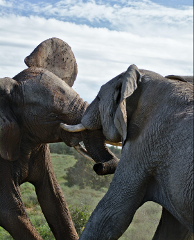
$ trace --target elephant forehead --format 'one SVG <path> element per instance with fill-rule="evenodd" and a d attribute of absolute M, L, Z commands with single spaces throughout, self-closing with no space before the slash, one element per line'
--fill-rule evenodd
<path fill-rule="evenodd" d="M 115 91 L 115 86 L 110 84 L 109 81 L 108 83 L 102 86 L 100 90 L 98 95 L 101 100 L 104 99 L 110 99 L 111 101 L 111 96 L 113 96 Z"/>
<path fill-rule="evenodd" d="M 51 90 L 55 91 L 59 90 L 57 91 L 67 88 L 69 88 L 69 86 L 57 76 L 51 72 L 46 70 L 45 70 L 43 74 L 41 76 L 40 80 L 38 84 L 42 85 L 43 87 L 48 88 Z"/>
<path fill-rule="evenodd" d="M 111 94 L 114 94 L 115 91 L 120 84 L 121 84 L 123 76 L 124 76 L 125 72 L 122 72 L 122 73 L 112 79 L 105 84 L 101 86 L 103 87 L 101 87 L 99 93 L 99 97 L 110 97 Z"/>
<path fill-rule="evenodd" d="M 113 87 L 112 89 L 111 85 L 109 85 L 108 83 L 104 85 L 100 88 L 99 95 L 99 97 L 102 98 L 109 96 L 111 93 L 112 91 L 113 93 Z"/>
<path fill-rule="evenodd" d="M 42 104 L 44 101 L 44 105 L 46 103 L 51 103 L 51 97 L 50 99 L 51 94 L 51 90 L 43 85 L 39 84 L 37 87 L 37 84 L 34 82 L 33 81 L 30 85 L 28 84 L 23 84 L 22 87 L 23 95 L 25 104 Z"/>
<path fill-rule="evenodd" d="M 56 104 L 60 103 L 60 105 L 64 105 L 67 101 L 69 101 L 77 96 L 77 93 L 66 83 L 59 78 L 54 74 L 44 69 L 45 70 L 40 73 L 42 74 L 34 75 L 27 75 L 30 77 L 26 79 L 28 80 L 22 82 L 22 89 L 24 97 L 25 104 L 34 104 L 32 105 L 40 104 L 47 105 L 56 106 Z M 37 68 L 36 71 L 38 71 Z"/>
<path fill-rule="evenodd" d="M 39 68 L 35 68 L 31 67 L 33 68 L 29 68 L 21 72 L 21 73 L 14 77 L 17 81 L 22 82 L 23 80 L 23 85 L 24 85 L 26 90 L 28 89 L 32 89 L 38 91 L 42 91 L 43 88 L 46 88 L 55 91 L 60 88 L 60 89 L 64 89 L 69 86 L 63 81 L 61 79 L 51 72 L 45 69 Z"/>

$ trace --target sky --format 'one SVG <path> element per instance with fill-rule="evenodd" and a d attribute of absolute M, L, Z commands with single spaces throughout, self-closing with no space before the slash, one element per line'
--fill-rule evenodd
<path fill-rule="evenodd" d="M 154 71 L 164 76 L 169 74 L 182 75 L 193 75 L 193 0 L 109 0 L 105 1 L 101 0 L 29 0 L 0 0 L 0 78 L 7 77 L 13 77 L 27 67 L 24 62 L 25 57 L 29 55 L 34 49 L 38 45 L 43 41 L 52 37 L 57 37 L 69 44 L 75 56 L 78 66 L 78 75 L 73 87 L 82 98 L 90 103 L 96 96 L 101 86 L 114 77 L 127 69 L 129 65 L 134 64 L 140 69 L 145 69 Z"/>

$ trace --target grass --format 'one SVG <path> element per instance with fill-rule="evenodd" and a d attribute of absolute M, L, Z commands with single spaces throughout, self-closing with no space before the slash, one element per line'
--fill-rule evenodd
<path fill-rule="evenodd" d="M 64 178 L 66 174 L 67 169 L 72 166 L 76 163 L 76 159 L 70 155 L 66 155 L 52 154 L 52 160 L 55 174 L 60 185 L 63 191 L 65 198 L 67 202 L 70 207 L 71 214 L 74 221 L 78 227 L 79 231 L 83 228 L 90 214 L 94 209 L 99 201 L 103 197 L 107 190 L 108 189 L 104 188 L 99 191 L 94 190 L 88 187 L 80 190 L 78 186 L 68 187 Z M 130 226 L 120 239 L 121 240 L 151 240 L 158 224 L 161 212 L 161 207 L 155 203 L 149 202 L 141 207 L 136 213 Z M 40 207 L 38 203 L 36 195 L 34 190 L 34 186 L 29 183 L 25 183 L 21 185 L 22 198 L 26 208 L 27 213 L 32 223 L 35 227 L 44 240 L 51 240 L 55 239 L 43 215 Z M 0 227 L 0 240 L 11 240 L 13 239 L 4 229 Z"/>

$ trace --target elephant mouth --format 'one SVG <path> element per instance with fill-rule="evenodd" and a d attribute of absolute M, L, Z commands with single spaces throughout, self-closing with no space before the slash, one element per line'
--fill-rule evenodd
<path fill-rule="evenodd" d="M 60 127 L 64 130 L 68 132 L 75 133 L 80 132 L 86 130 L 87 130 L 81 123 L 76 125 L 69 125 L 62 123 L 60 123 Z M 105 143 L 108 144 L 115 146 L 117 146 L 122 147 L 122 143 L 120 142 L 113 142 L 106 140 L 105 139 Z"/>
<path fill-rule="evenodd" d="M 75 150 L 84 157 L 89 160 L 95 163 L 95 162 L 92 158 L 88 153 L 86 149 L 79 143 L 80 144 L 78 144 L 75 146 L 74 147 Z"/>
<path fill-rule="evenodd" d="M 84 157 L 89 160 L 93 162 L 95 162 L 92 158 L 88 153 L 86 149 L 80 144 L 80 142 L 82 138 L 81 133 L 79 132 L 73 132 L 73 133 L 69 131 L 70 132 L 66 131 L 66 133 L 62 127 L 61 131 L 62 130 L 60 134 L 60 140 L 64 142 L 66 145 L 70 147 L 74 147 L 75 150 Z"/>
<path fill-rule="evenodd" d="M 61 122 L 60 127 L 67 133 L 72 134 L 77 134 L 81 133 L 82 135 L 82 139 L 85 146 L 85 148 L 80 145 L 80 143 L 74 145 L 75 150 L 77 151 L 83 156 L 87 159 L 91 161 L 96 163 L 93 168 L 95 172 L 99 175 L 113 174 L 115 171 L 118 164 L 119 160 L 108 148 L 105 144 L 109 144 L 115 146 L 122 146 L 121 142 L 115 142 L 117 143 L 111 142 L 106 140 L 101 130 L 87 130 L 82 124 L 72 125 L 67 125 Z"/>

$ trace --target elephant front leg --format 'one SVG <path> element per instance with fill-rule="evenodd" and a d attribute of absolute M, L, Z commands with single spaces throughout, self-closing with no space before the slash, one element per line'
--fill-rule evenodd
<path fill-rule="evenodd" d="M 161 219 L 155 234 L 153 238 L 153 240 L 193 240 L 194 238 L 194 234 L 192 233 L 184 226 L 170 213 L 164 208 L 163 209 Z"/>
<path fill-rule="evenodd" d="M 48 178 L 46 181 L 44 178 L 44 183 L 37 187 L 36 185 L 36 191 L 41 208 L 46 219 L 54 235 L 57 240 L 77 240 L 78 236 L 71 219 L 70 213 L 68 209 L 67 204 L 63 196 L 62 189 L 61 191 L 60 187 L 53 178 L 52 181 Z"/>
<path fill-rule="evenodd" d="M 0 201 L 0 224 L 4 229 L 8 231 L 15 240 L 42 240 L 42 239 L 39 234 L 31 223 L 30 220 L 27 215 L 23 204 L 21 199 L 19 187 L 16 187 L 13 183 L 11 189 L 10 187 L 8 181 L 7 184 L 3 189 L 1 192 Z"/>
<path fill-rule="evenodd" d="M 79 240 L 116 240 L 125 232 L 127 228 L 130 224 L 136 211 L 142 203 L 144 197 L 146 193 L 147 185 L 149 178 L 146 170 L 142 168 L 142 165 L 138 164 L 138 158 L 136 162 L 135 159 L 130 159 L 130 163 L 122 151 L 122 157 L 119 163 L 114 176 L 113 180 L 107 193 L 99 203 L 94 211 L 91 216 Z"/>
<path fill-rule="evenodd" d="M 32 174 L 32 178 L 30 181 L 34 184 L 39 202 L 44 215 L 54 235 L 57 240 L 76 240 L 79 238 L 76 231 L 72 221 L 68 207 L 59 184 L 58 183 L 55 176 L 50 157 L 50 153 L 48 149 L 43 150 L 41 155 L 41 153 L 37 156 L 35 161 L 34 166 L 31 172 L 36 174 Z"/>

